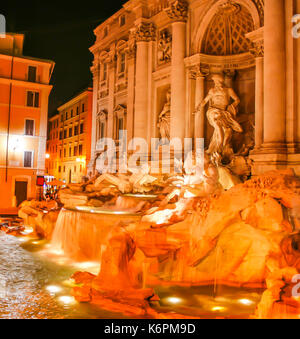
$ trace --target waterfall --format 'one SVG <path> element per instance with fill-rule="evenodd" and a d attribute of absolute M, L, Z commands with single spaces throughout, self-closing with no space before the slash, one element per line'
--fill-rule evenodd
<path fill-rule="evenodd" d="M 130 223 L 137 221 L 137 217 L 133 215 L 120 215 L 116 210 L 115 214 L 102 212 L 93 213 L 93 208 L 89 211 L 82 211 L 62 209 L 57 220 L 51 243 L 53 250 L 61 252 L 62 251 L 68 257 L 77 261 L 101 261 L 101 248 L 106 245 L 108 236 L 113 228 L 121 224 Z"/>

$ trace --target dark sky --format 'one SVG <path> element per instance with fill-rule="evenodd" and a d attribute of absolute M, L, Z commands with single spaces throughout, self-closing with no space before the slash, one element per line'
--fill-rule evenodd
<path fill-rule="evenodd" d="M 50 97 L 49 110 L 49 114 L 52 115 L 58 106 L 82 89 L 92 83 L 90 68 L 93 58 L 88 48 L 95 42 L 93 31 L 98 25 L 122 7 L 126 1 L 118 0 L 112 0 L 108 1 L 98 0 L 71 1 L 67 0 L 29 0 L 23 1 L 11 0 L 1 1 L 0 10 L 0 14 L 6 15 L 7 25 L 7 31 L 12 32 L 25 33 L 24 55 L 53 60 L 56 64 L 55 70 L 51 82 L 54 86 L 53 90 Z"/>

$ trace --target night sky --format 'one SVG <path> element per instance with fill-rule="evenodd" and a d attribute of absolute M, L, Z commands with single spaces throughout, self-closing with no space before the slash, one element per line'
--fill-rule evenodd
<path fill-rule="evenodd" d="M 51 82 L 54 86 L 53 90 L 50 97 L 49 110 L 49 116 L 54 114 L 57 107 L 63 103 L 79 91 L 92 84 L 92 77 L 90 72 L 90 68 L 93 58 L 92 54 L 89 51 L 89 47 L 92 46 L 95 40 L 93 30 L 100 24 L 121 8 L 126 1 L 118 0 L 103 1 L 103 0 L 74 1 L 64 0 L 46 0 L 42 1 L 38 0 L 17 1 L 17 0 L 1 1 L 0 9 L 0 13 L 6 16 L 8 32 L 16 32 L 25 34 L 24 55 L 29 56 L 52 60 L 56 62 L 55 70 Z"/>

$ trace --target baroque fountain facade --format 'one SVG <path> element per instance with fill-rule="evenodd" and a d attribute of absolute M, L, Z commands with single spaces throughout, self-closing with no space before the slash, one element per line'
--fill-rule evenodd
<path fill-rule="evenodd" d="M 294 74 L 294 80 L 287 85 L 289 74 L 285 73 L 288 62 L 295 73 L 300 59 L 294 57 L 299 49 L 299 42 L 288 36 L 285 42 L 286 30 L 284 13 L 293 15 L 292 4 L 299 5 L 297 1 L 266 0 L 174 1 L 145 1 L 131 0 L 126 3 L 121 10 L 95 30 L 97 40 L 91 50 L 95 57 L 93 66 L 94 86 L 92 160 L 89 166 L 89 178 L 83 184 L 71 185 L 60 191 L 61 210 L 44 213 L 35 202 L 24 203 L 19 216 L 35 226 L 35 232 L 52 241 L 52 247 L 79 261 L 98 261 L 100 267 L 98 275 L 80 271 L 72 277 L 77 285 L 73 289 L 73 296 L 80 302 L 97 304 L 104 308 L 120 311 L 126 314 L 158 318 L 191 316 L 180 309 L 176 315 L 159 311 L 155 306 L 161 297 L 157 287 L 172 288 L 212 287 L 212 295 L 220 300 L 222 296 L 221 287 L 236 288 L 236 295 L 242 295 L 242 288 L 250 291 L 261 290 L 262 294 L 252 315 L 259 318 L 286 317 L 297 318 L 299 314 L 299 300 L 294 296 L 293 283 L 299 269 L 300 186 L 299 129 L 300 111 L 295 99 L 290 101 L 290 90 L 296 91 L 300 83 L 300 78 Z M 129 139 L 142 137 L 150 146 L 152 138 L 159 138 L 158 151 L 159 156 L 173 139 L 205 140 L 205 148 L 200 173 L 197 151 L 189 153 L 190 161 L 186 157 L 182 171 L 178 171 L 178 159 L 170 160 L 170 172 L 156 171 L 146 152 L 138 154 L 142 164 L 135 170 L 129 169 L 122 173 L 111 173 L 103 168 L 107 163 L 113 166 L 111 161 L 105 162 L 105 149 L 100 139 L 118 140 L 115 152 L 119 163 L 121 151 L 120 129 L 127 131 Z M 195 317 L 204 317 L 206 312 L 194 312 Z M 249 303 L 253 301 L 240 297 L 240 302 Z M 292 41 L 296 48 L 287 48 Z"/>

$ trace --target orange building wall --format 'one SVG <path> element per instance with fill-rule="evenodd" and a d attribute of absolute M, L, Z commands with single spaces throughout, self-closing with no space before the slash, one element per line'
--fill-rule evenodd
<path fill-rule="evenodd" d="M 59 113 L 58 115 L 49 120 L 47 151 L 49 158 L 46 163 L 49 176 L 52 176 L 59 180 L 69 183 L 70 181 L 70 171 L 71 173 L 71 183 L 81 183 L 82 177 L 87 175 L 87 165 L 91 158 L 91 142 L 92 120 L 92 100 L 93 94 L 92 89 L 88 89 L 73 98 L 58 109 Z M 82 155 L 74 155 L 74 147 L 79 145 L 83 146 Z M 84 124 L 84 131 L 78 135 L 74 135 L 74 130 L 75 126 L 79 126 L 78 129 L 80 131 L 80 124 Z M 67 130 L 67 138 L 59 139 L 60 131 L 62 131 Z M 58 119 L 58 128 L 53 128 L 53 121 Z M 73 136 L 69 138 L 69 129 L 71 128 L 73 132 Z M 82 105 L 84 104 L 85 110 L 82 112 Z M 71 147 L 72 153 L 70 157 L 69 150 Z M 79 114 L 76 114 L 78 106 L 79 110 Z M 66 156 L 64 156 L 64 149 L 66 149 Z M 71 112 L 73 109 L 73 117 L 71 117 Z M 66 119 L 66 113 L 68 113 L 68 119 Z M 56 153 L 56 146 L 58 150 Z M 58 133 L 58 138 L 56 137 Z"/>
<path fill-rule="evenodd" d="M 52 88 L 49 84 L 51 75 L 54 67 L 54 62 L 43 60 L 25 57 L 15 52 L 5 49 L 5 39 L 15 39 L 23 42 L 22 35 L 13 35 L 7 34 L 7 38 L 0 40 L 0 213 L 5 212 L 15 207 L 16 203 L 15 190 L 16 182 L 20 181 L 27 182 L 28 187 L 26 194 L 26 198 L 36 198 L 37 191 L 36 182 L 37 175 L 44 175 L 45 171 L 45 158 L 47 127 L 48 103 L 48 98 Z M 27 91 L 39 92 L 39 107 L 27 107 Z M 25 119 L 30 119 L 34 120 L 34 136 L 25 136 Z M 32 167 L 28 168 L 24 167 L 24 151 L 29 151 L 33 152 L 33 160 Z M 28 82 L 28 66 L 34 66 L 37 70 L 36 82 Z M 8 120 L 10 120 L 9 141 L 7 144 L 8 130 Z M 13 75 L 11 79 L 11 68 L 13 64 Z M 7 148 L 8 150 L 8 162 L 7 159 Z M 10 119 L 9 119 L 9 107 L 10 109 Z"/>

